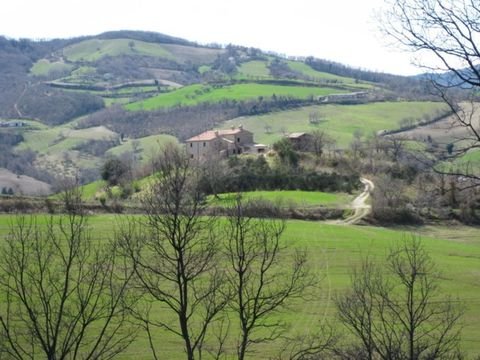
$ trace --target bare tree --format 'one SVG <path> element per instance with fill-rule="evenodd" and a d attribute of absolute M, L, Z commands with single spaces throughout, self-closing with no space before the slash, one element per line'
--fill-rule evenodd
<path fill-rule="evenodd" d="M 182 338 L 187 359 L 201 358 L 205 337 L 210 326 L 227 302 L 227 298 L 222 291 L 222 276 L 217 267 L 217 240 L 215 236 L 216 218 L 203 216 L 204 200 L 198 186 L 198 177 L 184 151 L 176 147 L 167 146 L 156 163 L 158 167 L 158 175 L 150 187 L 150 192 L 142 199 L 147 219 L 132 219 L 122 226 L 118 234 L 119 241 L 136 274 L 137 285 L 145 295 L 145 307 L 138 310 L 136 314 L 143 324 L 148 334 L 153 355 L 156 359 L 157 347 L 150 331 L 153 328 L 161 328 Z M 177 321 L 173 322 L 151 315 L 150 310 L 154 303 L 161 304 L 175 315 Z"/>
<path fill-rule="evenodd" d="M 390 0 L 381 22 L 383 31 L 408 49 L 426 56 L 427 61 L 418 64 L 433 73 L 432 80 L 434 87 L 453 112 L 454 120 L 452 127 L 464 129 L 455 141 L 455 152 L 453 158 L 460 156 L 471 150 L 480 148 L 480 123 L 477 106 L 474 100 L 480 83 L 480 70 L 478 66 L 480 61 L 479 41 L 480 37 L 480 7 L 477 1 L 469 0 Z M 448 169 L 436 166 L 435 171 L 443 173 L 448 173 L 472 180 L 466 186 L 480 186 L 480 174 L 469 167 L 461 168 L 456 167 Z M 469 97 L 474 99 L 470 102 L 459 103 Z"/>
<path fill-rule="evenodd" d="M 386 148 L 386 149 L 390 154 L 394 162 L 398 162 L 399 161 L 402 154 L 404 153 L 405 149 L 405 140 L 403 137 L 399 136 L 391 135 L 393 136 L 386 136 L 384 139 L 384 144 Z"/>
<path fill-rule="evenodd" d="M 359 342 L 353 347 L 358 354 L 355 358 L 376 359 L 407 359 L 411 360 L 430 359 L 452 359 L 459 354 L 460 329 L 459 322 L 462 312 L 450 298 L 443 299 L 439 296 L 438 279 L 439 274 L 419 238 L 412 237 L 392 248 L 387 259 L 387 270 L 374 264 L 370 259 L 365 260 L 361 268 L 353 273 L 351 280 L 351 288 L 347 293 L 336 300 L 339 319 L 355 337 Z"/>
<path fill-rule="evenodd" d="M 29 217 L 18 215 L 10 227 L 10 231 L 1 249 L 0 262 L 0 295 L 4 302 L 0 310 L 1 337 L 3 341 L 1 350 L 11 359 L 110 359 L 123 352 L 135 338 L 136 328 L 130 323 L 128 309 L 135 300 L 127 292 L 132 273 L 125 270 L 117 257 L 117 248 L 113 245 L 104 245 L 100 239 L 92 239 L 88 224 L 88 219 L 81 205 L 81 193 L 76 189 L 68 189 L 63 195 L 66 214 L 47 217 Z"/>
<path fill-rule="evenodd" d="M 308 270 L 306 254 L 302 252 L 296 252 L 291 257 L 283 255 L 284 249 L 281 240 L 281 236 L 285 228 L 285 221 L 279 219 L 253 218 L 249 203 L 245 204 L 239 196 L 234 207 L 230 211 L 226 227 L 226 253 L 228 260 L 228 281 L 234 294 L 229 304 L 237 317 L 240 332 L 237 344 L 237 355 L 239 360 L 244 359 L 251 345 L 276 340 L 282 333 L 285 324 L 273 315 L 285 307 L 289 301 L 306 296 L 305 291 L 314 284 L 314 280 Z"/>
<path fill-rule="evenodd" d="M 311 132 L 310 145 L 311 149 L 317 157 L 321 157 L 324 152 L 325 147 L 326 147 L 332 142 L 332 138 L 322 130 L 315 130 Z"/>
<path fill-rule="evenodd" d="M 216 152 L 212 152 L 201 164 L 201 173 L 202 177 L 201 180 L 202 188 L 208 193 L 212 194 L 215 198 L 219 198 L 218 194 L 222 189 L 228 176 L 231 171 L 225 159 L 221 154 Z"/>
<path fill-rule="evenodd" d="M 312 360 L 331 359 L 335 354 L 335 348 L 338 341 L 338 334 L 335 328 L 327 323 L 323 323 L 311 333 L 309 334 L 304 333 L 293 336 L 287 337 L 277 357 L 274 358 L 277 360 Z"/>
<path fill-rule="evenodd" d="M 309 123 L 313 125 L 317 125 L 321 122 L 322 118 L 321 114 L 317 111 L 314 111 L 309 113 Z"/>

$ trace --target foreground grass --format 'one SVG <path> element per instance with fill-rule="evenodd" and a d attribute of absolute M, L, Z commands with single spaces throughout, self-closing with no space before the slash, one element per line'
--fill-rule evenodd
<path fill-rule="evenodd" d="M 422 234 L 426 248 L 442 273 L 441 286 L 443 293 L 457 299 L 466 305 L 462 345 L 464 350 L 470 355 L 478 354 L 480 350 L 480 328 L 478 324 L 480 320 L 480 260 L 480 229 L 469 227 L 424 227 L 389 229 L 384 228 L 328 225 L 320 222 L 288 221 L 283 240 L 289 251 L 305 249 L 309 255 L 310 269 L 322 279 L 321 287 L 314 291 L 314 300 L 307 302 L 296 302 L 286 313 L 281 315 L 283 320 L 292 321 L 293 327 L 288 330 L 292 333 L 302 333 L 317 329 L 323 320 L 335 321 L 334 307 L 332 300 L 336 294 L 346 289 L 349 285 L 349 274 L 353 266 L 360 264 L 362 258 L 368 255 L 382 263 L 390 247 L 396 241 L 401 240 L 411 232 Z M 170 334 L 158 331 L 154 335 L 154 340 L 161 351 L 161 359 L 181 359 L 185 357 L 182 348 L 182 342 Z M 110 215 L 98 215 L 90 217 L 90 224 L 95 237 L 105 239 L 110 237 L 115 224 L 125 217 Z M 145 333 L 138 338 L 121 358 L 129 358 L 146 359 L 151 358 Z M 250 359 L 266 358 L 276 353 L 278 346 L 273 344 L 255 346 Z M 0 238 L 6 233 L 12 217 L 7 215 L 0 215 Z M 176 320 L 161 307 L 156 307 L 155 316 L 171 319 L 174 324 Z M 227 346 L 230 351 L 234 343 L 233 339 Z M 236 332 L 234 326 L 231 331 Z"/>
<path fill-rule="evenodd" d="M 399 128 L 399 122 L 407 116 L 414 119 L 420 119 L 427 115 L 433 115 L 445 108 L 444 104 L 437 102 L 379 102 L 356 105 L 331 105 L 314 106 L 262 115 L 236 118 L 225 123 L 225 128 L 242 124 L 255 134 L 255 141 L 267 144 L 271 144 L 283 137 L 284 132 L 310 132 L 314 130 L 323 130 L 337 140 L 339 146 L 344 147 L 350 143 L 356 131 L 367 136 L 382 130 L 391 130 Z M 321 119 L 320 123 L 316 125 L 309 123 L 309 113 L 318 113 Z M 266 128 L 270 129 L 267 134 Z"/>
<path fill-rule="evenodd" d="M 198 84 L 184 87 L 180 89 L 167 93 L 158 95 L 151 98 L 126 105 L 126 109 L 135 111 L 140 110 L 152 110 L 177 106 L 180 105 L 195 105 L 206 102 L 213 103 L 219 102 L 223 100 L 235 100 L 239 101 L 258 98 L 258 97 L 285 96 L 290 96 L 296 98 L 305 99 L 314 96 L 323 96 L 334 93 L 341 93 L 341 90 L 323 87 L 286 86 L 265 84 L 249 83 L 214 87 L 212 86 Z"/>

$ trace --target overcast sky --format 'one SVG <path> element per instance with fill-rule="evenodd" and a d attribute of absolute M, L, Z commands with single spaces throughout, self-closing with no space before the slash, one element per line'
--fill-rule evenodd
<path fill-rule="evenodd" d="M 61 38 L 96 34 L 107 31 L 124 29 L 154 31 L 203 43 L 235 44 L 255 47 L 294 56 L 313 56 L 367 69 L 407 75 L 419 73 L 419 69 L 411 65 L 410 54 L 397 50 L 388 43 L 379 32 L 374 12 L 384 5 L 382 0 L 245 0 L 238 1 L 218 0 L 30 0 L 2 0 L 0 14 L 0 35 L 15 38 Z"/>

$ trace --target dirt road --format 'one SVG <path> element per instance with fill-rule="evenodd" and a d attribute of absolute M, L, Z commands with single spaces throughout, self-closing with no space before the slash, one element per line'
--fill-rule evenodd
<path fill-rule="evenodd" d="M 343 220 L 339 220 L 336 224 L 342 224 L 349 225 L 357 223 L 371 212 L 371 205 L 367 204 L 367 200 L 369 199 L 370 195 L 374 188 L 373 182 L 365 178 L 360 178 L 360 180 L 365 186 L 364 191 L 357 197 L 352 201 L 351 208 L 353 209 L 354 213 L 350 216 Z"/>

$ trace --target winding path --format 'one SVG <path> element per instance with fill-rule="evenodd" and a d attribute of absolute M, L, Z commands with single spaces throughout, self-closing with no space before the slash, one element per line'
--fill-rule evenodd
<path fill-rule="evenodd" d="M 357 223 L 371 212 L 371 205 L 367 204 L 367 200 L 369 199 L 370 195 L 374 188 L 373 182 L 365 178 L 360 178 L 360 180 L 365 186 L 364 191 L 357 197 L 352 202 L 351 206 L 354 212 L 353 214 L 345 219 L 337 221 L 337 224 L 351 225 Z"/>
<path fill-rule="evenodd" d="M 21 118 L 23 117 L 23 113 L 20 110 L 18 104 L 25 94 L 28 88 L 28 86 L 26 83 L 22 92 L 19 96 L 14 104 L 14 108 L 17 113 L 20 119 Z"/>

